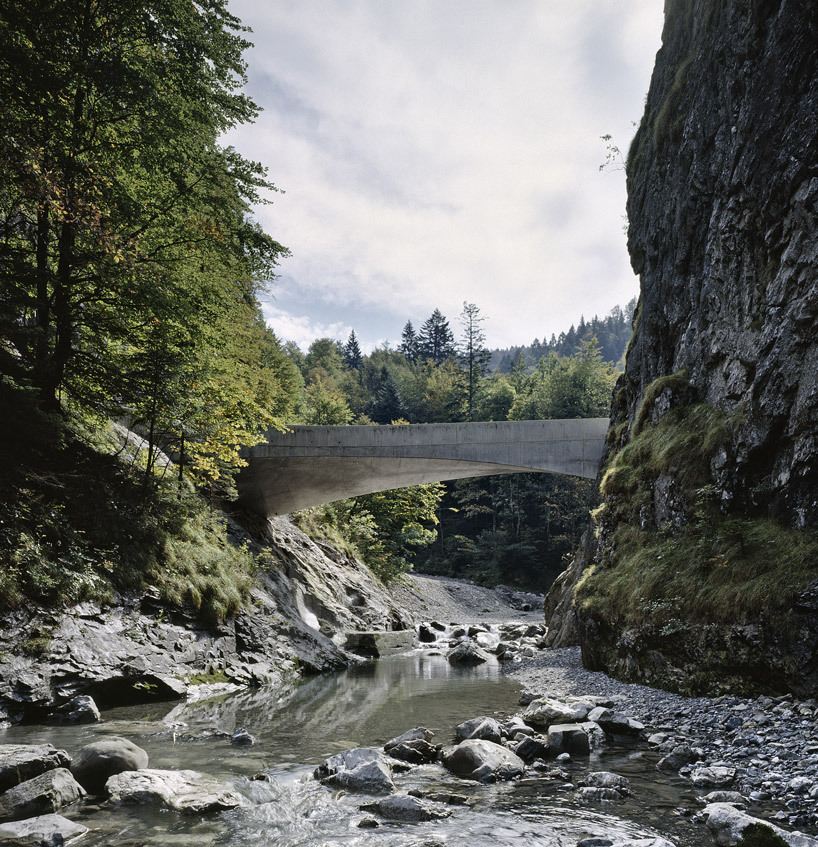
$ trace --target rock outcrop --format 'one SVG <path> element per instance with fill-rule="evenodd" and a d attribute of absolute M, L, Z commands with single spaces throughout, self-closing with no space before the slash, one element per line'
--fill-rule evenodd
<path fill-rule="evenodd" d="M 361 563 L 308 537 L 287 518 L 264 519 L 242 514 L 228 523 L 229 534 L 239 543 L 246 543 L 256 552 L 265 552 L 270 565 L 259 576 L 247 612 L 213 627 L 202 622 L 191 611 L 163 603 L 153 591 L 119 599 L 109 606 L 86 603 L 59 612 L 30 606 L 0 617 L 0 725 L 27 719 L 63 719 L 63 709 L 78 695 L 90 695 L 101 708 L 152 699 L 184 699 L 191 684 L 220 681 L 243 685 L 277 684 L 297 672 L 313 672 L 342 667 L 359 660 L 342 649 L 347 632 L 364 630 L 409 630 L 410 641 L 414 636 L 414 622 L 396 607 L 388 593 Z"/>
<path fill-rule="evenodd" d="M 629 244 L 632 265 L 641 278 L 641 294 L 625 371 L 615 391 L 595 531 L 587 534 L 576 560 L 546 601 L 552 646 L 582 642 L 585 665 L 623 677 L 692 693 L 757 689 L 814 696 L 818 691 L 818 347 L 818 23 L 811 4 L 783 0 L 665 1 L 665 26 L 643 118 L 627 157 Z"/>

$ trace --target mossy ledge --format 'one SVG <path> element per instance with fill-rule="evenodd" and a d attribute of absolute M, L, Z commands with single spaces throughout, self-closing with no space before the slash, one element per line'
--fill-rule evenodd
<path fill-rule="evenodd" d="M 804 666 L 818 637 L 814 612 L 804 598 L 818 582 L 818 532 L 784 526 L 770 516 L 732 513 L 715 481 L 714 466 L 729 455 L 734 422 L 705 402 L 697 402 L 684 371 L 660 377 L 645 388 L 628 440 L 618 433 L 601 474 L 602 503 L 594 512 L 596 553 L 574 588 L 574 603 L 586 664 L 632 681 L 646 682 L 690 694 L 762 690 L 775 693 L 803 686 L 805 693 L 818 682 Z"/>

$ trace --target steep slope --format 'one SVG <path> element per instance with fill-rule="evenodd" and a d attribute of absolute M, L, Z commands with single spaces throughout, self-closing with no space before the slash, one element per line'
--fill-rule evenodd
<path fill-rule="evenodd" d="M 615 392 L 607 451 L 600 480 L 602 502 L 579 556 L 546 602 L 553 644 L 582 640 L 585 664 L 623 676 L 689 691 L 712 691 L 733 686 L 818 693 L 818 241 L 818 22 L 813 4 L 802 0 L 665 0 L 665 26 L 643 118 L 627 158 L 629 249 L 634 270 L 641 276 L 641 295 L 625 372 Z"/>

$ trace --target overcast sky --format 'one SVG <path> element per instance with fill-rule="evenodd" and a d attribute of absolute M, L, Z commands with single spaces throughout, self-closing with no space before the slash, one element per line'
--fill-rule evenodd
<path fill-rule="evenodd" d="M 623 171 L 598 172 L 607 152 L 601 136 L 609 132 L 625 153 L 641 115 L 663 24 L 660 0 L 234 0 L 229 8 L 252 29 L 248 92 L 264 110 L 257 122 L 231 133 L 228 140 L 246 156 L 264 163 L 281 193 L 257 213 L 265 229 L 293 252 L 283 263 L 264 314 L 276 334 L 305 348 L 314 338 L 327 335 L 345 340 L 353 327 L 366 351 L 387 340 L 395 345 L 408 318 L 418 327 L 438 307 L 457 331 L 463 300 L 479 305 L 490 346 L 521 344 L 565 330 L 581 316 L 603 315 L 638 293 L 638 281 L 630 269 L 623 232 L 625 197 Z"/>

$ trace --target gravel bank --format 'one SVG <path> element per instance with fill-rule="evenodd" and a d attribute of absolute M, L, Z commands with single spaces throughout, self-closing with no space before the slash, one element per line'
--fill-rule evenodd
<path fill-rule="evenodd" d="M 513 620 L 542 622 L 542 595 L 515 593 L 481 587 L 465 580 L 415 574 L 407 574 L 404 584 L 395 586 L 391 589 L 392 595 L 402 610 L 414 618 L 416 622 L 435 620 L 448 624 L 489 623 L 506 623 Z M 530 611 L 524 611 L 520 606 L 530 605 Z"/>
<path fill-rule="evenodd" d="M 647 726 L 645 733 L 651 746 L 668 755 L 678 750 L 679 766 L 673 768 L 703 790 L 725 789 L 740 792 L 752 813 L 812 833 L 818 832 L 818 704 L 815 700 L 795 701 L 789 696 L 780 698 L 760 697 L 753 699 L 729 696 L 714 698 L 689 698 L 641 685 L 618 682 L 599 672 L 591 672 L 582 667 L 579 647 L 542 650 L 536 658 L 503 667 L 504 672 L 511 674 L 533 694 L 560 699 L 587 694 L 622 699 L 616 709 L 635 717 Z"/>

